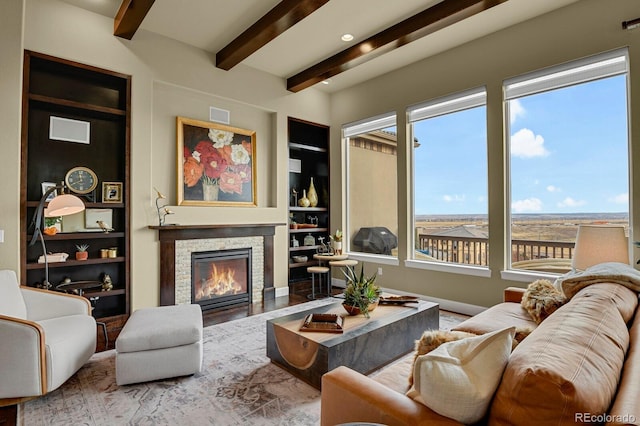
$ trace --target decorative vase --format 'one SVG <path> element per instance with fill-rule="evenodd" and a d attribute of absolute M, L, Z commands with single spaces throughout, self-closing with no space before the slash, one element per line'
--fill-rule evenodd
<path fill-rule="evenodd" d="M 310 201 L 306 194 L 306 190 L 303 190 L 303 195 L 298 201 L 298 205 L 301 207 L 309 207 L 310 205 Z"/>
<path fill-rule="evenodd" d="M 303 242 L 304 246 L 314 246 L 316 242 L 314 237 L 313 237 L 310 232 L 308 235 L 304 237 Z"/>
<path fill-rule="evenodd" d="M 332 240 L 331 243 L 333 250 L 336 255 L 338 255 L 342 254 L 342 241 L 338 241 Z"/>
<path fill-rule="evenodd" d="M 309 198 L 309 203 L 311 207 L 316 207 L 318 203 L 318 196 L 314 185 L 313 178 L 314 177 L 311 177 L 310 184 L 307 194 L 308 200 Z"/>
<path fill-rule="evenodd" d="M 218 199 L 219 189 L 219 185 L 216 183 L 208 183 L 203 181 L 202 185 L 203 193 L 203 200 L 206 201 L 217 201 Z"/>

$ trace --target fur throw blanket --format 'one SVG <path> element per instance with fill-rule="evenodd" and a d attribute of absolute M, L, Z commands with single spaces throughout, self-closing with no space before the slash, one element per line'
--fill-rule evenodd
<path fill-rule="evenodd" d="M 566 302 L 566 296 L 549 281 L 545 279 L 540 279 L 529 284 L 523 295 L 521 302 L 521 306 L 527 311 L 535 322 L 539 324 L 559 308 Z"/>
<path fill-rule="evenodd" d="M 555 283 L 555 287 L 562 290 L 565 295 L 568 299 L 572 298 L 579 290 L 592 284 L 601 283 L 612 283 L 622 285 L 640 294 L 640 272 L 633 268 L 631 265 L 617 262 L 607 262 L 592 266 L 583 271 L 570 272 L 558 278 Z"/>

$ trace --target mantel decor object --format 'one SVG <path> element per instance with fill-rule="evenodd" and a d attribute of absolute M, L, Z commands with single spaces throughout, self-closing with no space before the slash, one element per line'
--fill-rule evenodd
<path fill-rule="evenodd" d="M 256 132 L 211 122 L 196 120 L 177 116 L 177 185 L 178 205 L 199 206 L 257 206 L 256 141 Z"/>
<path fill-rule="evenodd" d="M 161 192 L 154 188 L 157 194 L 155 203 L 156 205 L 159 222 L 159 226 L 164 226 L 166 221 L 166 215 L 170 215 L 175 213 L 166 207 L 166 198 Z"/>

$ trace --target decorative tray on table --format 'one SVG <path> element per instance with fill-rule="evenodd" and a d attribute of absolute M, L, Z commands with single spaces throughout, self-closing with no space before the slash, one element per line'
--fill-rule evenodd
<path fill-rule="evenodd" d="M 382 304 L 403 305 L 407 303 L 415 303 L 419 302 L 419 298 L 414 296 L 390 296 L 386 297 L 380 297 L 379 303 Z"/>
<path fill-rule="evenodd" d="M 306 316 L 302 325 L 299 331 L 318 332 L 343 333 L 343 317 L 336 314 L 325 314 L 313 313 Z"/>

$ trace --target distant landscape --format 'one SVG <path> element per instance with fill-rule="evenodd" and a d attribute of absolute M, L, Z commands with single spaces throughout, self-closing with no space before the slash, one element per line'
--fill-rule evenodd
<path fill-rule="evenodd" d="M 512 239 L 548 241 L 559 241 L 574 242 L 579 224 L 606 224 L 623 225 L 627 230 L 629 221 L 627 213 L 570 213 L 568 214 L 518 214 L 513 216 L 514 220 L 512 228 Z M 462 225 L 471 225 L 479 230 L 488 233 L 488 220 L 487 215 L 417 215 L 416 220 L 416 226 L 419 234 L 429 234 Z"/>

